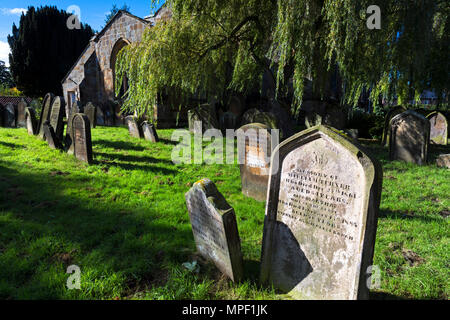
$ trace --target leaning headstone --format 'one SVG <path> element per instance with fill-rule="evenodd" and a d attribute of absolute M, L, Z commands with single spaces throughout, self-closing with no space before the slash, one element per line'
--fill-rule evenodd
<path fill-rule="evenodd" d="M 73 124 L 73 117 L 78 113 L 83 113 L 84 110 L 80 101 L 74 101 L 71 108 L 70 107 L 69 116 L 67 122 L 66 132 L 65 139 L 65 147 L 67 151 L 68 154 L 72 155 L 74 151 L 74 146 L 73 142 L 74 140 L 72 134 L 73 136 L 72 122 Z"/>
<path fill-rule="evenodd" d="M 254 123 L 241 127 L 237 132 L 238 150 L 242 190 L 243 194 L 258 201 L 265 201 L 267 196 L 267 189 L 270 171 L 270 162 L 272 147 L 270 129 L 266 124 Z"/>
<path fill-rule="evenodd" d="M 60 141 L 56 135 L 56 134 L 50 122 L 48 121 L 47 120 L 44 124 L 44 135 L 47 142 L 50 148 L 55 149 L 62 149 L 62 146 Z"/>
<path fill-rule="evenodd" d="M 25 100 L 22 98 L 18 104 L 17 113 L 17 127 L 22 127 L 20 128 L 26 127 L 26 122 L 25 111 L 28 106 Z"/>
<path fill-rule="evenodd" d="M 197 249 L 202 256 L 209 260 L 214 262 L 218 269 L 232 280 L 236 282 L 241 280 L 243 275 L 243 264 L 240 241 L 234 209 L 230 206 L 211 180 L 205 179 L 196 183 L 185 195 L 186 201 L 193 233 Z"/>
<path fill-rule="evenodd" d="M 430 133 L 430 121 L 420 114 L 412 110 L 408 110 L 392 118 L 390 124 L 389 150 L 390 160 L 400 160 L 413 163 L 420 165 L 426 164 Z"/>
<path fill-rule="evenodd" d="M 5 109 L 3 105 L 1 103 L 0 105 L 0 127 L 3 127 L 4 125 L 4 121 Z"/>
<path fill-rule="evenodd" d="M 127 125 L 129 130 L 130 136 L 134 137 L 135 138 L 140 138 L 142 137 L 142 133 L 139 128 L 136 118 L 133 116 L 127 116 L 125 119 Z"/>
<path fill-rule="evenodd" d="M 440 154 L 436 160 L 436 165 L 440 167 L 450 169 L 450 154 Z"/>
<path fill-rule="evenodd" d="M 4 119 L 4 126 L 7 127 L 12 128 L 16 127 L 16 111 L 13 104 L 9 103 L 8 103 L 5 108 Z"/>
<path fill-rule="evenodd" d="M 202 122 L 202 131 L 204 132 L 209 129 L 217 129 L 220 127 L 216 111 L 214 105 L 207 104 L 203 104 L 194 109 L 188 110 L 188 116 L 189 130 L 194 133 L 195 127 L 195 122 L 200 121 Z"/>
<path fill-rule="evenodd" d="M 84 112 L 89 119 L 91 127 L 91 128 L 95 128 L 96 126 L 96 112 L 97 110 L 95 106 L 90 102 L 85 106 L 84 111 Z"/>
<path fill-rule="evenodd" d="M 25 110 L 25 120 L 27 131 L 29 135 L 36 135 L 37 133 L 37 121 L 35 111 L 33 108 L 27 107 Z"/>
<path fill-rule="evenodd" d="M 86 162 L 90 164 L 93 160 L 92 151 L 91 128 L 88 117 L 83 114 L 75 114 L 72 120 L 72 128 L 73 132 L 72 134 L 74 141 L 73 140 L 74 148 L 74 155 L 78 160 Z"/>
<path fill-rule="evenodd" d="M 39 137 L 43 140 L 45 140 L 44 131 L 44 130 L 43 126 L 46 121 L 49 120 L 51 108 L 51 104 L 55 96 L 51 93 L 47 93 L 43 100 L 42 108 L 39 121 L 39 127 L 38 125 L 39 130 L 38 133 Z"/>
<path fill-rule="evenodd" d="M 144 121 L 141 126 L 143 134 L 145 139 L 152 142 L 158 142 L 159 140 L 155 127 L 153 124 L 150 124 L 146 121 Z"/>
<path fill-rule="evenodd" d="M 381 196 L 382 170 L 378 161 L 365 152 L 363 148 L 330 127 L 317 126 L 301 132 L 282 142 L 273 152 L 271 162 L 271 170 L 264 228 L 261 264 L 261 281 L 265 284 L 272 284 L 277 289 L 295 299 L 338 300 L 368 299 L 367 276 L 373 257 L 379 205 Z"/>
<path fill-rule="evenodd" d="M 426 117 L 430 122 L 430 143 L 440 145 L 447 145 L 448 133 L 448 125 L 446 117 L 442 113 L 438 112 L 433 112 Z"/>
<path fill-rule="evenodd" d="M 389 140 L 390 132 L 389 134 L 390 126 L 390 122 L 393 117 L 406 111 L 406 108 L 402 106 L 397 106 L 392 108 L 390 108 L 385 117 L 383 132 L 382 141 L 382 146 L 388 146 L 389 144 Z"/>
<path fill-rule="evenodd" d="M 63 120 L 65 109 L 65 103 L 62 97 L 56 96 L 53 100 L 51 107 L 50 118 L 50 123 L 55 132 L 57 138 L 61 143 L 63 139 L 64 129 L 64 124 Z"/>

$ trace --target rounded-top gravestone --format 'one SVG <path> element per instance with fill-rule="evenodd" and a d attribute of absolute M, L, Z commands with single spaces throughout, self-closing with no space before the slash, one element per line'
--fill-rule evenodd
<path fill-rule="evenodd" d="M 28 106 L 25 100 L 22 98 L 18 104 L 17 111 L 17 127 L 26 127 L 25 111 Z"/>
<path fill-rule="evenodd" d="M 47 93 L 43 100 L 41 113 L 40 116 L 38 129 L 38 133 L 39 137 L 43 140 L 45 140 L 44 131 L 44 126 L 45 121 L 49 120 L 50 116 L 51 109 L 51 105 L 54 98 L 54 95 L 51 93 Z"/>
<path fill-rule="evenodd" d="M 4 126 L 7 127 L 12 128 L 16 127 L 16 111 L 14 106 L 12 103 L 8 103 L 5 108 L 4 117 Z"/>
<path fill-rule="evenodd" d="M 390 122 L 393 117 L 406 111 L 406 108 L 402 106 L 397 106 L 390 108 L 385 117 L 383 131 L 382 142 L 382 146 L 387 146 L 389 143 L 389 138 Z"/>
<path fill-rule="evenodd" d="M 277 289 L 295 299 L 338 300 L 368 299 L 369 293 L 366 283 L 368 269 L 372 264 L 377 226 L 378 211 L 381 197 L 382 171 L 380 164 L 361 147 L 330 127 L 317 126 L 301 132 L 289 138 L 276 147 L 272 154 L 270 175 L 265 217 L 261 263 L 261 280 L 263 284 L 271 284 Z"/>

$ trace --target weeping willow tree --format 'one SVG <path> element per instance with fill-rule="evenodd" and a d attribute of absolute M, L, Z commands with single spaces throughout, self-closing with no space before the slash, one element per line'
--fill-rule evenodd
<path fill-rule="evenodd" d="M 291 110 L 295 116 L 301 105 L 306 79 L 313 80 L 313 90 L 323 97 L 326 85 L 336 68 L 343 81 L 343 103 L 356 104 L 363 90 L 370 91 L 370 99 L 375 103 L 382 97 L 390 102 L 397 96 L 400 102 L 418 98 L 424 89 L 434 88 L 441 97 L 443 93 L 448 94 L 449 72 L 449 29 L 448 25 L 449 5 L 447 1 L 425 0 L 357 0 L 183 0 L 167 0 L 165 5 L 172 9 L 172 18 L 146 30 L 141 42 L 128 46 L 121 51 L 116 66 L 116 80 L 119 85 L 126 75 L 130 84 L 123 107 L 124 111 L 134 111 L 139 114 L 152 113 L 159 94 L 167 88 L 173 88 L 187 95 L 214 95 L 220 98 L 224 92 L 231 90 L 242 92 L 261 85 L 263 72 L 269 74 L 276 85 L 275 99 L 280 99 L 283 94 L 288 80 L 293 79 L 294 97 Z M 375 3 L 381 10 L 381 29 L 370 30 L 367 25 L 367 8 Z"/>

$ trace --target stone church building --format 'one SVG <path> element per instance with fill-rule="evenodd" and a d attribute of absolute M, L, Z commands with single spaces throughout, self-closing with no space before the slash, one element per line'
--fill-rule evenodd
<path fill-rule="evenodd" d="M 120 124 L 119 118 L 120 106 L 119 100 L 115 93 L 115 85 L 114 81 L 115 73 L 115 64 L 119 51 L 129 44 L 141 41 L 144 30 L 153 26 L 161 20 L 170 19 L 171 15 L 170 9 L 163 6 L 152 16 L 147 17 L 143 19 L 133 15 L 125 11 L 119 11 L 103 29 L 91 39 L 89 44 L 65 77 L 62 81 L 63 92 L 66 103 L 66 114 L 69 114 L 69 109 L 72 105 L 74 101 L 79 101 L 84 105 L 90 102 L 99 107 L 100 113 L 112 115 L 115 120 L 113 124 Z M 170 106 L 156 106 L 155 114 L 159 127 L 169 127 L 174 125 L 173 121 L 176 117 L 171 110 L 163 110 L 170 108 Z M 122 93 L 127 87 L 126 79 L 123 84 Z"/>

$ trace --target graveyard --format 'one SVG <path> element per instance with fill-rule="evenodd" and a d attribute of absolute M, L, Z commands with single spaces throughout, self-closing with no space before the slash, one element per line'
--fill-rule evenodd
<path fill-rule="evenodd" d="M 234 315 L 267 314 L 263 305 L 251 301 L 275 301 L 282 310 L 286 302 L 299 311 L 300 300 L 450 300 L 450 148 L 448 144 L 449 96 L 449 6 L 442 1 L 381 1 L 378 5 L 363 1 L 260 1 L 138 0 L 130 6 L 80 0 L 79 5 L 71 5 L 66 9 L 47 4 L 37 7 L 0 9 L 0 300 L 96 300 L 193 302 L 182 306 L 182 315 L 214 315 L 217 307 L 199 307 L 194 303 L 235 301 L 224 309 Z M 179 305 L 164 305 L 165 311 L 179 312 Z"/>
<path fill-rule="evenodd" d="M 259 279 L 265 208 L 265 204 L 242 194 L 239 166 L 223 164 L 175 165 L 171 160 L 171 153 L 176 142 L 171 141 L 173 130 L 158 130 L 158 143 L 131 137 L 126 127 L 96 127 L 92 132 L 93 163 L 89 165 L 64 152 L 49 148 L 48 143 L 28 134 L 25 128 L 0 128 L 0 153 L 1 223 L 2 227 L 0 265 L 2 299 L 260 299 L 285 299 L 281 293 L 269 286 L 261 286 Z M 370 299 L 448 299 L 448 220 L 450 172 L 433 164 L 420 166 L 410 163 L 389 160 L 389 150 L 378 143 L 371 142 L 365 145 L 383 166 L 383 181 L 373 264 L 380 267 L 381 287 L 370 292 Z M 211 263 L 198 254 L 192 232 L 185 196 L 194 183 L 208 177 L 234 210 L 240 237 L 243 260 L 243 273 L 241 282 L 233 283 Z M 81 290 L 65 289 L 67 267 L 74 264 L 82 266 Z M 433 161 L 439 154 L 448 152 L 448 146 L 430 146 L 429 157 Z"/>

